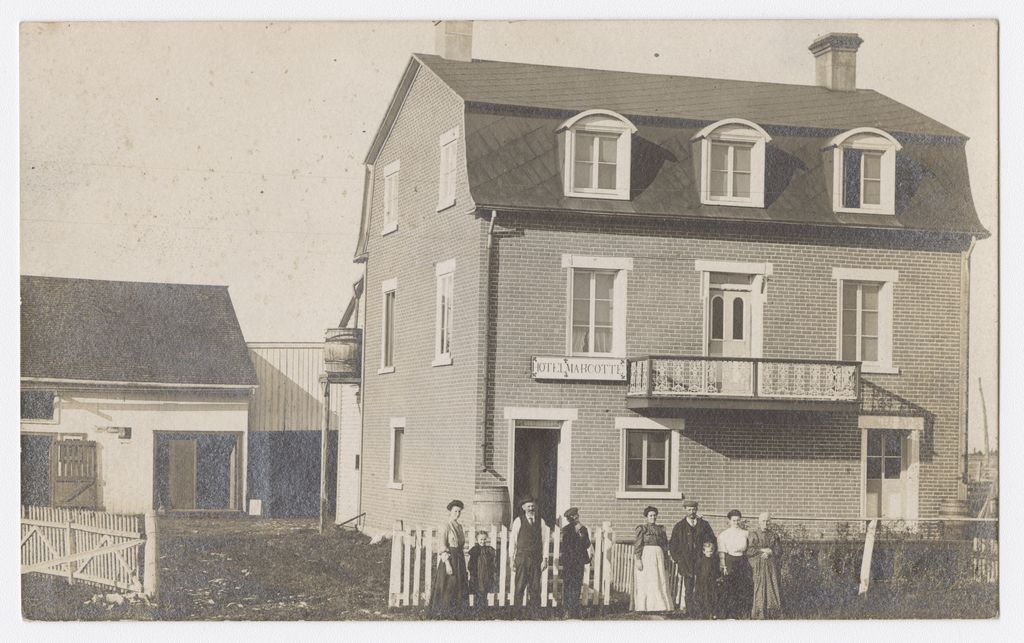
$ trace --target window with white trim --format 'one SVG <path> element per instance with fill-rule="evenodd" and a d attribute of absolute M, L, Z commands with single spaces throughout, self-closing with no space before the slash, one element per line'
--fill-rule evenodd
<path fill-rule="evenodd" d="M 436 304 L 435 337 L 434 342 L 435 350 L 433 366 L 451 365 L 452 361 L 451 349 L 452 332 L 453 293 L 455 260 L 451 259 L 437 264 L 436 269 Z"/>
<path fill-rule="evenodd" d="M 719 121 L 702 129 L 691 140 L 700 146 L 701 170 L 701 200 L 702 204 L 754 207 L 764 207 L 765 160 L 766 144 L 772 139 L 765 130 L 751 121 L 733 118 Z"/>
<path fill-rule="evenodd" d="M 455 204 L 456 190 L 458 128 L 454 128 L 439 136 L 440 153 L 439 168 L 439 193 L 437 210 L 440 211 Z"/>
<path fill-rule="evenodd" d="M 54 391 L 42 390 L 21 390 L 21 419 L 28 422 L 53 423 L 57 422 L 59 403 L 59 398 Z"/>
<path fill-rule="evenodd" d="M 644 490 L 665 490 L 669 489 L 668 474 L 671 464 L 669 455 L 670 435 L 669 431 L 648 431 L 628 428 L 625 432 L 626 450 L 625 475 L 625 489 L 629 491 Z"/>
<path fill-rule="evenodd" d="M 890 270 L 858 269 L 847 269 L 835 268 L 832 277 L 838 281 L 838 307 L 839 313 L 837 358 L 846 361 L 860 361 L 863 372 L 888 373 L 896 372 L 892 365 L 893 305 L 892 284 L 898 280 L 898 272 Z"/>
<path fill-rule="evenodd" d="M 392 418 L 390 423 L 391 439 L 389 466 L 389 480 L 388 485 L 390 488 L 399 489 L 403 488 L 403 460 L 405 428 L 405 418 Z"/>
<path fill-rule="evenodd" d="M 621 356 L 625 354 L 626 288 L 626 272 L 632 268 L 632 258 L 618 258 L 586 257 L 572 255 L 563 255 L 563 267 L 569 267 L 568 354 L 575 356 Z"/>
<path fill-rule="evenodd" d="M 397 160 L 384 168 L 384 176 L 383 219 L 382 236 L 394 231 L 398 228 L 398 209 L 399 173 L 400 165 Z"/>
<path fill-rule="evenodd" d="M 902 147 L 895 138 L 881 130 L 866 127 L 851 130 L 831 139 L 829 145 L 832 149 L 833 179 L 833 207 L 836 212 L 887 214 L 895 214 L 895 176 L 896 154 Z"/>
<path fill-rule="evenodd" d="M 679 481 L 679 459 L 681 434 L 684 420 L 677 418 L 648 418 L 636 416 L 635 417 L 615 417 L 615 426 L 621 437 L 621 463 L 619 488 L 616 494 L 617 498 L 680 498 Z"/>
<path fill-rule="evenodd" d="M 397 279 L 391 279 L 382 282 L 382 303 L 381 358 L 381 364 L 378 373 L 389 373 L 394 371 L 395 318 L 396 307 Z"/>
<path fill-rule="evenodd" d="M 565 160 L 563 170 L 564 190 L 565 196 L 616 199 L 629 199 L 631 164 L 631 136 L 636 130 L 635 126 L 623 116 L 609 110 L 587 110 L 564 122 L 557 130 L 564 136 L 563 151 Z"/>

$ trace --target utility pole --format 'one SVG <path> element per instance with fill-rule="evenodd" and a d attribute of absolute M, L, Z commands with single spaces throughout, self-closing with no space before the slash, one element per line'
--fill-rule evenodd
<path fill-rule="evenodd" d="M 989 434 L 987 418 L 987 413 L 981 379 L 980 377 L 978 379 L 980 400 L 983 419 L 983 428 L 985 455 L 984 456 L 984 467 L 986 472 L 989 471 L 990 463 L 990 451 Z"/>

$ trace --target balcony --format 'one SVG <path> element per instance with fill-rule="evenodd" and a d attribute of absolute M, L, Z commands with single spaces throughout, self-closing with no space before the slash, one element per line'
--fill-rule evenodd
<path fill-rule="evenodd" d="M 856 410 L 860 395 L 860 362 L 729 357 L 685 356 L 646 356 L 629 359 L 626 406 L 631 409 L 680 408 L 753 409 L 769 410 L 850 411 Z"/>
<path fill-rule="evenodd" d="M 362 330 L 357 328 L 333 328 L 327 330 L 325 334 L 324 353 L 324 366 L 328 380 L 333 383 L 359 383 L 361 375 L 361 364 Z"/>

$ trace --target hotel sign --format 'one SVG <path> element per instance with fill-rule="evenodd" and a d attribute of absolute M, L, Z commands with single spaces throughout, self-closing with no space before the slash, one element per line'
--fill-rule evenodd
<path fill-rule="evenodd" d="M 627 364 L 625 358 L 579 357 L 556 357 L 534 356 L 532 362 L 532 372 L 534 380 L 619 381 L 626 381 Z"/>

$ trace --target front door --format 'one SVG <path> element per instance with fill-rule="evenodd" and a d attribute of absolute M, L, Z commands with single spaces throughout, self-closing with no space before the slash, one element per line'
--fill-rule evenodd
<path fill-rule="evenodd" d="M 871 518 L 905 518 L 905 508 L 907 480 L 907 458 L 904 432 L 897 430 L 873 430 L 867 430 L 866 459 L 866 488 L 865 493 L 866 517 Z"/>
<path fill-rule="evenodd" d="M 711 273 L 710 280 L 708 314 L 707 355 L 713 357 L 738 357 L 747 358 L 751 356 L 751 276 L 725 273 Z M 707 367 L 709 382 L 708 390 L 727 395 L 751 395 L 752 377 L 752 363 L 747 361 L 710 360 Z"/>
<path fill-rule="evenodd" d="M 170 510 L 191 510 L 196 508 L 196 440 L 187 440 L 173 439 L 168 441 L 168 465 Z"/>
<path fill-rule="evenodd" d="M 558 447 L 561 432 L 555 428 L 535 428 L 527 426 L 517 426 L 515 435 L 514 476 L 515 513 L 518 514 L 521 500 L 531 496 L 537 504 L 538 514 L 549 527 L 554 526 L 557 515 L 556 503 L 557 497 Z"/>

